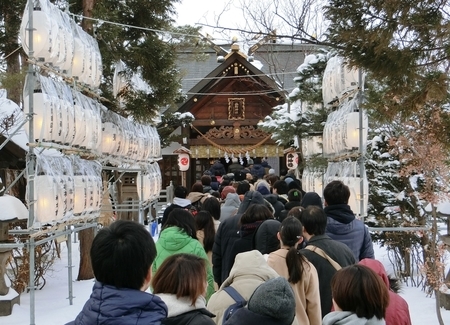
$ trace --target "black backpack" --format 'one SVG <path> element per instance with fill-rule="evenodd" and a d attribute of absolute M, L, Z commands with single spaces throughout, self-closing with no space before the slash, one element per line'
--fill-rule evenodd
<path fill-rule="evenodd" d="M 192 213 L 193 216 L 197 215 L 198 212 L 201 211 L 202 207 L 202 201 L 201 203 L 199 199 L 198 201 L 192 202 L 192 203 L 189 207 L 189 212 Z"/>
<path fill-rule="evenodd" d="M 235 303 L 231 305 L 225 310 L 222 323 L 223 324 L 239 309 L 245 306 L 246 306 L 247 302 L 238 292 L 237 290 L 230 286 L 228 286 L 223 289 L 234 299 Z"/>

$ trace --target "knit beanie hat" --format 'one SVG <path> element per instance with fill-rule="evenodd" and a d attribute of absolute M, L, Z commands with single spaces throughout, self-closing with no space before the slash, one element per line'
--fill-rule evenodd
<path fill-rule="evenodd" d="M 261 193 L 263 196 L 266 195 L 270 194 L 270 190 L 265 186 L 261 184 L 260 184 L 257 189 L 257 191 Z"/>
<path fill-rule="evenodd" d="M 270 170 L 269 168 L 268 174 L 271 175 L 275 175 L 275 171 L 272 167 Z"/>
<path fill-rule="evenodd" d="M 302 200 L 300 204 L 303 208 L 306 208 L 311 205 L 319 206 L 322 210 L 323 208 L 322 200 L 320 197 L 316 192 L 308 192 L 304 194 Z"/>
<path fill-rule="evenodd" d="M 288 281 L 283 277 L 278 277 L 276 278 L 270 279 L 258 286 L 248 301 L 248 309 L 255 313 L 271 317 L 279 321 L 279 324 L 285 325 L 289 325 L 293 322 L 295 315 L 295 302 L 294 293 Z"/>
<path fill-rule="evenodd" d="M 288 185 L 295 180 L 291 177 L 287 177 L 285 178 L 284 179 L 284 180 Z"/>
<path fill-rule="evenodd" d="M 230 193 L 236 193 L 236 191 L 234 187 L 232 186 L 225 186 L 222 190 L 221 194 L 221 198 L 223 199 L 227 199 L 226 198 L 229 192 Z"/>

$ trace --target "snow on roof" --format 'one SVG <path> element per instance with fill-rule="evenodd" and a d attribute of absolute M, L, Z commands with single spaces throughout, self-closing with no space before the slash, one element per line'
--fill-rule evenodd
<path fill-rule="evenodd" d="M 250 63 L 258 69 L 261 70 L 263 67 L 264 66 L 262 62 L 258 60 L 254 60 Z"/>
<path fill-rule="evenodd" d="M 436 208 L 437 212 L 442 214 L 450 216 L 450 201 L 443 201 L 437 204 L 436 203 Z M 429 203 L 429 204 L 425 206 L 425 210 L 427 213 L 431 213 L 432 209 L 431 203 Z"/>
<path fill-rule="evenodd" d="M 29 212 L 25 205 L 17 198 L 13 196 L 7 195 L 3 195 L 5 196 L 0 196 L 0 204 L 1 208 L 0 213 L 0 221 L 12 221 L 16 219 L 22 220 L 23 219 L 28 219 Z"/>
<path fill-rule="evenodd" d="M 23 114 L 20 108 L 17 104 L 3 96 L 6 92 L 1 92 L 0 103 L 0 120 L 1 120 L 13 114 L 17 115 L 17 124 L 20 124 L 24 119 Z M 24 131 L 22 127 L 12 138 L 11 140 L 20 147 L 27 151 L 28 149 L 27 142 L 28 144 L 28 138 Z M 11 128 L 11 133 L 17 128 L 15 127 Z M 5 137 L 8 137 L 8 134 L 4 134 Z"/>

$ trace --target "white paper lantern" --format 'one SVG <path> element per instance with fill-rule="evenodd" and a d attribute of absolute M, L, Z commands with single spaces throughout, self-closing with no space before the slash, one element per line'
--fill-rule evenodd
<path fill-rule="evenodd" d="M 358 88 L 359 86 L 359 69 L 350 69 L 344 61 L 342 57 L 335 56 L 330 58 L 329 57 L 324 73 L 322 81 L 322 95 L 324 104 L 327 105 L 349 92 Z"/>
<path fill-rule="evenodd" d="M 298 154 L 294 152 L 292 152 L 286 154 L 286 167 L 289 169 L 296 169 L 298 166 Z"/>
<path fill-rule="evenodd" d="M 57 65 L 63 73 L 67 73 L 70 71 L 72 64 L 74 52 L 74 38 L 72 32 L 70 17 L 64 12 L 55 7 L 55 11 L 59 14 L 59 28 L 58 38 L 60 38 L 61 45 L 60 61 Z"/>
<path fill-rule="evenodd" d="M 342 135 L 342 139 L 344 143 L 346 150 L 351 150 L 358 149 L 359 145 L 359 112 L 351 112 L 346 115 L 343 120 L 343 127 L 345 130 Z"/>
<path fill-rule="evenodd" d="M 136 181 L 138 196 L 139 196 L 139 200 L 143 202 L 147 202 L 152 196 L 152 192 L 150 176 L 148 171 L 146 172 L 139 172 L 137 175 Z"/>
<path fill-rule="evenodd" d="M 151 127 L 151 129 L 153 136 L 153 158 L 157 159 L 161 158 L 161 149 L 160 138 L 158 133 L 155 127 Z"/>
<path fill-rule="evenodd" d="M 331 57 L 328 61 L 323 75 L 322 84 L 322 95 L 324 104 L 327 105 L 337 99 L 337 93 L 335 89 L 335 79 L 336 77 L 335 72 L 336 66 L 338 63 L 336 57 Z"/>
<path fill-rule="evenodd" d="M 73 174 L 71 175 L 65 175 L 64 178 L 64 189 L 65 195 L 66 213 L 64 218 L 69 218 L 73 216 L 74 204 L 74 196 L 75 186 L 74 181 Z"/>
<path fill-rule="evenodd" d="M 323 173 L 318 171 L 316 171 L 312 173 L 313 179 L 313 183 L 312 190 L 318 194 L 322 197 L 323 189 Z"/>
<path fill-rule="evenodd" d="M 353 212 L 358 215 L 361 215 L 361 200 L 363 200 L 364 205 L 364 209 L 367 209 L 368 203 L 368 193 L 369 189 L 368 182 L 366 175 L 363 175 L 363 179 L 364 195 L 362 195 L 361 190 L 361 184 L 360 186 L 361 179 L 358 174 L 355 176 L 349 177 L 349 182 L 348 187 L 349 185 L 350 193 L 349 204 Z"/>
<path fill-rule="evenodd" d="M 190 163 L 190 158 L 189 154 L 185 153 L 180 153 L 178 156 L 178 164 L 180 171 L 186 171 L 189 169 Z"/>
<path fill-rule="evenodd" d="M 41 142 L 55 142 L 62 139 L 58 132 L 61 128 L 58 125 L 59 121 L 58 112 L 59 99 L 41 92 L 33 94 L 33 114 L 34 140 Z M 29 96 L 24 96 L 24 114 L 30 114 L 29 100 Z M 24 127 L 27 134 L 29 137 L 29 127 L 27 122 Z"/>
<path fill-rule="evenodd" d="M 310 136 L 302 139 L 302 152 L 304 157 L 311 157 L 315 155 L 322 154 L 322 136 L 320 135 L 316 135 L 314 136 Z"/>
<path fill-rule="evenodd" d="M 81 79 L 82 75 L 83 75 L 86 68 L 84 67 L 88 64 L 85 61 L 85 52 L 86 50 L 82 40 L 78 35 L 74 34 L 74 53 L 72 63 L 72 72 L 71 74 L 79 79 Z"/>
<path fill-rule="evenodd" d="M 49 11 L 50 11 L 48 1 L 42 1 L 41 8 L 33 10 L 33 45 L 34 57 L 42 59 L 46 62 L 51 62 L 51 55 L 55 56 L 58 51 L 54 51 L 56 44 L 56 38 L 58 30 L 58 26 L 51 19 Z M 22 44 L 26 52 L 29 52 L 30 48 L 29 39 L 29 35 L 28 4 L 27 3 L 21 24 L 20 32 L 20 36 L 22 40 Z"/>
<path fill-rule="evenodd" d="M 156 178 L 156 188 L 155 199 L 157 199 L 160 195 L 162 188 L 162 176 L 160 168 L 158 164 L 156 163 L 155 162 Z"/>
<path fill-rule="evenodd" d="M 117 144 L 117 126 L 111 122 L 105 122 L 103 123 L 102 124 L 102 143 L 101 150 L 103 154 L 111 154 L 111 155 L 115 153 Z"/>
<path fill-rule="evenodd" d="M 82 147 L 86 139 L 86 126 L 87 124 L 85 110 L 83 107 L 83 103 L 81 97 L 80 99 L 81 94 L 77 93 L 79 94 L 74 94 L 74 103 L 73 107 L 74 111 L 74 118 L 75 116 L 74 125 L 75 133 L 74 138 L 72 142 L 74 146 Z"/>
<path fill-rule="evenodd" d="M 35 212 L 35 221 L 43 223 L 62 219 L 64 215 L 63 212 L 64 207 L 61 206 L 60 197 L 64 194 L 59 189 L 58 183 L 56 178 L 52 176 L 48 175 L 39 175 L 34 178 Z"/>
<path fill-rule="evenodd" d="M 306 192 L 310 192 L 311 190 L 310 191 L 309 175 L 309 171 L 308 167 L 307 167 L 303 169 L 302 178 L 302 189 Z"/>
<path fill-rule="evenodd" d="M 87 176 L 85 175 L 74 175 L 74 211 L 73 209 L 74 215 L 79 216 L 84 214 L 87 210 L 87 204 L 88 206 L 87 198 L 88 194 L 87 193 L 88 189 L 87 180 Z"/>
<path fill-rule="evenodd" d="M 91 108 L 87 103 L 87 98 L 83 98 L 83 104 L 85 119 L 85 136 L 84 140 L 81 145 L 82 148 L 91 149 L 92 147 L 92 141 L 94 129 L 94 114 Z"/>
<path fill-rule="evenodd" d="M 101 140 L 102 127 L 100 109 L 100 105 L 97 101 L 91 100 L 91 105 L 93 113 L 94 118 L 93 123 L 93 134 L 91 151 L 95 152 L 96 153 L 100 152 L 101 148 Z"/>
<path fill-rule="evenodd" d="M 97 215 L 99 215 L 102 206 L 103 190 L 103 183 L 101 177 L 99 177 L 98 174 L 95 178 L 95 185 L 96 195 L 95 193 L 96 201 L 94 207 L 95 210 Z"/>

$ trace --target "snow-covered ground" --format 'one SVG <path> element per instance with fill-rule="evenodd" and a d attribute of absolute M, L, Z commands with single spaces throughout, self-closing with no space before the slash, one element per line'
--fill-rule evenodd
<path fill-rule="evenodd" d="M 74 319 L 90 295 L 93 284 L 93 280 L 83 281 L 74 281 L 73 286 L 73 305 L 69 305 L 67 278 L 68 280 L 67 257 L 67 247 L 62 243 L 62 258 L 55 263 L 52 270 L 47 275 L 47 283 L 42 290 L 36 291 L 35 296 L 35 324 L 39 325 L 43 324 L 47 325 L 64 324 Z M 437 318 L 435 312 L 435 299 L 426 297 L 426 294 L 417 288 L 404 286 L 401 294 L 408 302 L 413 323 L 418 325 L 421 324 L 431 325 L 438 324 Z M 19 306 L 15 304 L 12 315 L 8 316 L 0 317 L 0 324 L 5 325 L 19 325 L 30 324 L 30 294 L 23 293 L 20 298 L 21 302 Z M 382 248 L 375 247 L 376 257 L 386 265 L 387 269 L 390 269 L 385 250 Z M 74 261 L 73 276 L 75 280 L 78 270 L 78 243 L 73 244 Z M 442 309 L 442 315 L 445 324 L 450 324 L 450 311 Z"/>

